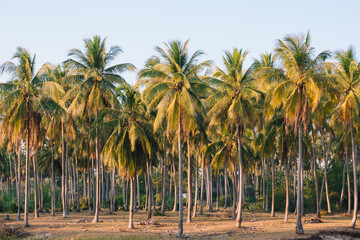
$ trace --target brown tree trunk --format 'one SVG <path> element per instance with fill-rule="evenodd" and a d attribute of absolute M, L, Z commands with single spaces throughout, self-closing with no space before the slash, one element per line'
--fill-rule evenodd
<path fill-rule="evenodd" d="M 240 188 L 238 196 L 239 196 L 238 203 L 237 215 L 236 222 L 236 227 L 241 227 L 242 219 L 242 206 L 243 198 L 243 168 L 241 142 L 240 127 L 241 126 L 237 125 L 237 145 L 238 149 L 239 165 L 239 182 Z"/>
<path fill-rule="evenodd" d="M 135 193 L 134 178 L 135 177 L 131 177 L 130 180 L 130 201 L 129 218 L 129 224 L 128 228 L 132 229 L 134 228 L 133 221 L 134 210 L 135 196 L 134 198 Z"/>
<path fill-rule="evenodd" d="M 196 217 L 197 208 L 198 196 L 199 194 L 198 187 L 199 189 L 198 184 L 198 156 L 195 160 L 195 165 L 196 163 L 195 170 L 195 198 L 194 202 L 193 217 Z"/>
<path fill-rule="evenodd" d="M 271 159 L 272 165 L 272 201 L 271 212 L 270 216 L 273 217 L 275 217 L 275 169 L 274 154 L 276 153 L 272 153 Z"/>
<path fill-rule="evenodd" d="M 163 165 L 161 175 L 162 173 L 162 183 L 161 204 L 161 212 L 164 216 L 165 212 L 165 204 L 166 186 L 166 182 L 167 164 L 167 155 L 165 150 L 163 161 Z"/>
<path fill-rule="evenodd" d="M 286 165 L 286 198 L 285 214 L 284 221 L 286 223 L 288 222 L 289 208 L 289 202 L 290 188 L 290 184 L 289 173 L 291 162 L 291 152 L 290 150 L 289 157 L 287 160 Z"/>
<path fill-rule="evenodd" d="M 183 188 L 182 184 L 183 180 L 183 175 L 182 177 L 183 172 L 182 149 L 182 143 L 181 138 L 182 134 L 181 123 L 181 117 L 180 110 L 179 108 L 178 125 L 178 144 L 179 164 L 179 209 L 179 216 L 178 233 L 178 237 L 182 237 L 183 235 L 183 197 L 182 199 Z"/>
<path fill-rule="evenodd" d="M 301 191 L 302 185 L 301 187 L 302 163 L 302 150 L 303 152 L 302 145 L 302 124 L 300 123 L 298 131 L 298 136 L 299 150 L 298 169 L 298 173 L 297 177 L 298 179 L 297 198 L 297 213 L 296 232 L 298 234 L 303 234 L 304 232 L 301 220 Z"/>
<path fill-rule="evenodd" d="M 38 208 L 38 179 L 37 166 L 37 162 L 36 153 L 37 152 L 33 151 L 33 157 L 32 155 L 33 160 L 33 164 L 34 178 L 34 217 L 37 218 L 39 217 Z"/>
<path fill-rule="evenodd" d="M 192 222 L 191 217 L 192 199 L 192 181 L 191 177 L 192 173 L 191 168 L 191 158 L 190 141 L 188 137 L 187 143 L 188 159 L 188 189 L 187 198 L 188 206 L 187 223 L 188 223 Z"/>
<path fill-rule="evenodd" d="M 352 153 L 353 167 L 354 185 L 354 205 L 353 216 L 352 220 L 350 224 L 350 227 L 355 228 L 356 224 L 357 216 L 358 195 L 357 180 L 357 147 L 355 141 L 353 130 L 353 125 L 352 122 L 350 126 L 351 128 L 351 135 Z"/>
<path fill-rule="evenodd" d="M 346 167 L 347 175 L 347 179 L 348 195 L 348 213 L 350 216 L 351 212 L 351 187 L 350 180 L 349 167 L 348 146 L 347 144 L 346 149 L 346 153 L 347 157 L 346 155 L 347 161 Z"/>

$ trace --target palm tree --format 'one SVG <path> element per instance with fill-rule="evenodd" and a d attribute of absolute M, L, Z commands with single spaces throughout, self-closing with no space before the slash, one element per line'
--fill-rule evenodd
<path fill-rule="evenodd" d="M 243 159 L 241 150 L 242 146 L 241 140 L 243 131 L 247 124 L 254 123 L 257 117 L 257 113 L 253 105 L 252 101 L 260 92 L 256 90 L 252 84 L 253 78 L 251 77 L 252 67 L 244 71 L 244 62 L 248 52 L 241 49 L 239 50 L 235 48 L 232 53 L 227 50 L 223 59 L 225 67 L 225 71 L 219 68 L 215 70 L 212 81 L 218 90 L 217 95 L 218 102 L 213 107 L 208 114 L 212 119 L 210 122 L 210 126 L 216 126 L 223 121 L 231 120 L 229 121 L 236 126 L 236 131 L 239 164 L 239 180 L 240 188 L 238 200 L 238 206 L 236 222 L 236 227 L 241 227 L 242 217 L 243 187 Z"/>
<path fill-rule="evenodd" d="M 348 51 L 336 51 L 335 57 L 338 63 L 334 76 L 337 81 L 336 89 L 340 92 L 340 96 L 338 104 L 334 112 L 332 121 L 337 120 L 341 121 L 344 125 L 350 129 L 352 151 L 352 155 L 354 175 L 354 204 L 353 217 L 349 227 L 355 228 L 357 216 L 358 202 L 357 175 L 357 147 L 355 142 L 354 123 L 357 123 L 359 119 L 359 109 L 360 105 L 359 101 L 360 79 L 360 64 L 355 61 L 355 54 L 353 48 L 349 47 Z"/>
<path fill-rule="evenodd" d="M 155 47 L 162 58 L 163 62 L 159 62 L 149 66 L 142 70 L 139 75 L 141 84 L 147 86 L 143 93 L 144 98 L 149 104 L 149 108 L 156 107 L 157 111 L 156 117 L 154 123 L 154 131 L 157 131 L 165 118 L 167 122 L 167 132 L 170 133 L 177 131 L 178 143 L 179 165 L 179 219 L 178 236 L 182 238 L 183 232 L 183 213 L 182 194 L 183 190 L 182 186 L 183 160 L 182 142 L 185 132 L 190 130 L 190 127 L 196 125 L 195 123 L 200 124 L 203 111 L 201 103 L 198 97 L 200 91 L 206 92 L 210 87 L 199 81 L 198 76 L 199 72 L 206 67 L 210 67 L 210 62 L 208 61 L 197 63 L 198 58 L 204 53 L 198 50 L 193 55 L 189 55 L 187 47 L 190 40 L 188 40 L 183 44 L 179 41 L 175 41 L 165 44 L 166 48 Z"/>
<path fill-rule="evenodd" d="M 0 103 L 0 109 L 4 111 L 4 117 L 2 121 L 3 127 L 15 139 L 19 138 L 19 136 L 25 138 L 26 148 L 25 179 L 25 198 L 24 221 L 24 226 L 29 227 L 28 215 L 29 173 L 29 163 L 31 151 L 31 147 L 35 152 L 37 148 L 40 120 L 41 122 L 40 113 L 50 112 L 55 110 L 60 111 L 61 108 L 51 99 L 43 94 L 45 85 L 40 77 L 44 69 L 47 68 L 47 64 L 43 65 L 37 73 L 35 73 L 35 54 L 33 57 L 25 48 L 17 48 L 17 50 L 13 57 L 18 61 L 17 63 L 7 62 L 0 66 L 0 70 L 2 73 L 7 72 L 11 74 L 14 80 L 15 81 L 8 83 L 18 85 L 9 92 L 6 96 Z M 51 83 L 47 86 L 55 87 Z"/>
<path fill-rule="evenodd" d="M 299 151 L 298 164 L 298 182 L 301 183 L 302 173 L 302 157 L 303 153 L 302 142 L 303 127 L 307 127 L 310 112 L 316 107 L 320 99 L 320 94 L 319 85 L 323 80 L 324 76 L 320 72 L 324 62 L 330 55 L 327 50 L 314 57 L 314 48 L 310 46 L 310 36 L 308 32 L 307 35 L 288 35 L 282 40 L 277 40 L 277 45 L 275 50 L 276 56 L 281 62 L 283 69 L 275 68 L 264 68 L 262 71 L 270 77 L 276 77 L 283 80 L 276 86 L 272 95 L 272 99 L 271 104 L 274 108 L 283 105 L 285 113 L 285 121 L 293 127 L 298 136 Z M 296 232 L 300 234 L 304 233 L 301 221 L 301 192 L 302 186 L 299 183 L 297 192 L 297 217 Z"/>
<path fill-rule="evenodd" d="M 152 124 L 145 118 L 146 110 L 146 105 L 142 102 L 140 93 L 133 87 L 124 84 L 123 86 L 118 88 L 116 92 L 117 92 L 120 98 L 121 105 L 121 109 L 104 109 L 103 114 L 108 116 L 104 121 L 104 125 L 110 127 L 113 131 L 107 140 L 103 149 L 102 153 L 105 165 L 113 165 L 114 160 L 119 169 L 123 172 L 130 181 L 130 200 L 129 223 L 129 228 L 134 229 L 133 216 L 135 208 L 135 178 L 143 168 L 146 163 L 146 159 L 151 159 L 154 152 L 155 145 L 155 140 L 153 136 L 153 131 Z"/>
<path fill-rule="evenodd" d="M 117 99 L 114 93 L 115 85 L 124 83 L 126 81 L 118 74 L 120 74 L 127 70 L 135 70 L 135 67 L 129 63 L 125 63 L 109 66 L 110 62 L 114 60 L 122 51 L 119 46 L 111 46 L 109 51 L 107 53 L 105 46 L 106 42 L 106 38 L 102 40 L 100 36 L 93 36 L 93 39 L 84 39 L 85 49 L 84 53 L 78 49 L 71 49 L 69 55 L 70 59 L 65 62 L 70 63 L 73 69 L 72 74 L 80 77 L 84 80 L 68 93 L 68 98 L 73 100 L 69 108 L 69 112 L 76 116 L 91 115 L 95 120 L 95 150 L 96 172 L 96 199 L 95 216 L 93 222 L 98 222 L 100 199 L 100 180 L 99 182 L 100 167 L 97 118 L 98 111 L 104 107 L 118 106 L 119 104 Z"/>

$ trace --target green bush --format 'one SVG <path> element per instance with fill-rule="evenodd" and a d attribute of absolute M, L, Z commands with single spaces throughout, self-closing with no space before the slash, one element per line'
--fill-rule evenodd
<path fill-rule="evenodd" d="M 3 201 L 0 201 L 0 213 L 4 213 L 5 211 L 5 205 Z"/>
<path fill-rule="evenodd" d="M 223 207 L 225 203 L 225 196 L 224 195 L 220 197 L 219 200 L 219 206 Z M 231 204 L 231 198 L 228 194 L 227 199 L 227 206 L 230 206 Z"/>
<path fill-rule="evenodd" d="M 120 194 L 119 195 L 115 197 L 115 211 L 119 209 L 119 207 L 123 207 L 123 196 L 124 195 Z"/>
<path fill-rule="evenodd" d="M 84 211 L 89 210 L 88 201 L 86 198 L 81 198 L 80 203 L 80 211 Z"/>
<path fill-rule="evenodd" d="M 16 202 L 14 201 L 10 201 L 6 206 L 5 212 L 6 211 L 8 213 L 17 213 L 18 211 L 18 206 Z"/>

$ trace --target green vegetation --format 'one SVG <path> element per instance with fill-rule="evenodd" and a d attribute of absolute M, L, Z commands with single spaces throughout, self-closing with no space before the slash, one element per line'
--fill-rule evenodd
<path fill-rule="evenodd" d="M 357 168 L 357 153 L 359 142 L 360 110 L 360 65 L 352 48 L 335 52 L 325 51 L 316 54 L 308 35 L 289 35 L 277 40 L 273 53 L 265 53 L 246 67 L 248 51 L 236 48 L 224 52 L 223 66 L 216 66 L 210 61 L 199 61 L 205 54 L 199 50 L 191 53 L 188 42 L 173 41 L 156 48 L 156 55 L 149 58 L 138 72 L 138 81 L 132 87 L 121 75 L 126 71 L 135 71 L 136 67 L 129 63 L 115 63 L 122 50 L 119 46 L 107 47 L 106 40 L 98 36 L 84 40 L 84 49 L 72 49 L 64 62 L 57 66 L 45 64 L 36 72 L 36 57 L 20 46 L 11 60 L 0 66 L 0 72 L 11 74 L 11 80 L 0 84 L 1 137 L 0 146 L 0 212 L 17 213 L 19 222 L 23 212 L 24 226 L 29 226 L 28 214 L 33 213 L 36 219 L 41 211 L 55 215 L 61 212 L 64 218 L 75 211 L 87 211 L 95 216 L 93 222 L 99 221 L 99 210 L 108 209 L 109 213 L 116 211 L 129 211 L 129 228 L 134 228 L 133 217 L 140 208 L 148 211 L 148 218 L 166 215 L 166 211 L 179 211 L 178 237 L 183 236 L 183 210 L 187 208 L 187 222 L 207 211 L 217 211 L 220 207 L 231 208 L 236 227 L 241 227 L 243 211 L 269 211 L 269 217 L 274 217 L 276 212 L 285 212 L 285 223 L 290 212 L 295 211 L 297 215 L 296 233 L 303 234 L 302 215 L 315 212 L 318 216 L 335 212 L 354 212 L 350 227 L 355 227 L 358 207 Z"/>

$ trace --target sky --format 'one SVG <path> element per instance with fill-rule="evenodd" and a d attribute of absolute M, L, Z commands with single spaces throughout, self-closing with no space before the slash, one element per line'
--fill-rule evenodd
<path fill-rule="evenodd" d="M 305 0 L 299 1 L 281 0 L 223 1 L 203 0 L 138 0 L 118 1 L 104 0 L 100 1 L 88 0 L 0 0 L 0 64 L 11 59 L 17 47 L 23 47 L 36 54 L 37 70 L 43 64 L 47 62 L 58 64 L 67 59 L 67 55 L 70 49 L 75 48 L 83 49 L 83 39 L 90 38 L 94 35 L 99 35 L 107 38 L 107 47 L 118 45 L 123 49 L 123 53 L 112 63 L 120 63 L 129 62 L 133 64 L 140 70 L 147 59 L 156 53 L 154 47 L 163 45 L 165 41 L 178 40 L 184 41 L 190 38 L 189 49 L 192 53 L 199 48 L 207 54 L 201 60 L 213 59 L 214 65 L 222 67 L 222 56 L 225 50 L 231 50 L 235 48 L 244 48 L 250 52 L 247 59 L 248 65 L 262 53 L 273 51 L 277 39 L 281 39 L 287 34 L 293 34 L 310 32 L 313 46 L 317 51 L 346 49 L 352 44 L 359 53 L 360 43 L 360 26 L 359 22 L 360 8 L 360 1 L 354 0 L 341 1 L 335 0 Z M 136 72 L 123 74 L 127 81 L 133 84 L 136 80 Z M 9 75 L 0 75 L 0 82 L 5 82 L 9 80 Z"/>

